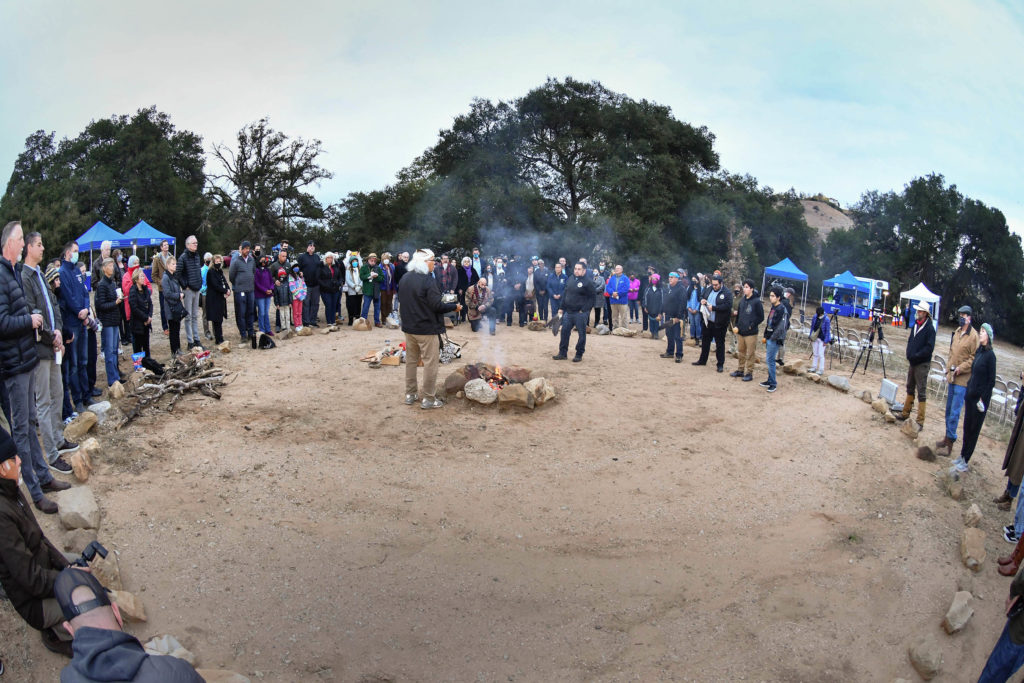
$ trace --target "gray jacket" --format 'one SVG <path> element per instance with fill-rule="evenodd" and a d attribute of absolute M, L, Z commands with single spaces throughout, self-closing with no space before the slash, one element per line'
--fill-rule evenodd
<path fill-rule="evenodd" d="M 62 318 L 59 303 L 56 297 L 49 287 L 40 281 L 39 276 L 35 270 L 25 265 L 20 265 L 22 276 L 23 287 L 30 310 L 40 310 L 43 320 L 42 326 L 39 330 L 39 339 L 35 345 L 40 360 L 55 360 L 55 353 L 53 347 L 54 331 L 62 331 Z M 44 297 L 48 297 L 56 326 L 51 326 Z"/>
<path fill-rule="evenodd" d="M 254 257 L 250 254 L 248 258 L 243 259 L 240 253 L 231 259 L 229 270 L 229 279 L 233 290 L 239 292 L 254 293 L 254 278 L 255 262 Z"/>

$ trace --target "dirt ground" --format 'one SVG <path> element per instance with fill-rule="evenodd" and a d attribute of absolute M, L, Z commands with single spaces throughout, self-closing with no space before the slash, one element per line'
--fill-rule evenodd
<path fill-rule="evenodd" d="M 470 341 L 463 360 L 521 364 L 554 382 L 559 398 L 533 412 L 471 405 L 457 398 L 437 412 L 402 405 L 404 368 L 370 369 L 357 359 L 397 331 L 342 332 L 283 341 L 275 351 L 237 350 L 214 361 L 239 374 L 220 402 L 201 397 L 180 402 L 173 414 L 145 416 L 121 432 L 97 434 L 107 450 L 90 482 L 104 510 L 99 540 L 118 553 L 125 588 L 143 599 L 150 621 L 129 627 L 142 640 L 170 632 L 195 654 L 200 666 L 230 668 L 260 681 L 316 681 L 859 681 L 918 680 L 906 655 L 910 638 L 925 631 L 935 634 L 945 653 L 940 682 L 975 680 L 1004 623 L 1002 608 L 1009 581 L 996 573 L 995 557 L 1011 550 L 999 531 L 1012 518 L 989 502 L 1005 484 L 999 469 L 1005 444 L 982 436 L 960 502 L 945 495 L 937 476 L 950 462 L 925 463 L 914 458 L 908 439 L 858 398 L 784 374 L 776 394 L 691 363 L 697 350 L 688 345 L 683 365 L 659 358 L 663 341 L 590 335 L 583 364 L 552 361 L 556 345 L 550 334 L 500 326 L 496 337 L 473 335 L 462 325 L 451 336 Z M 53 681 L 63 665 L 5 603 L 0 606 L 0 652 L 12 681 Z M 963 512 L 974 501 L 983 509 L 988 557 L 981 572 L 971 576 L 958 557 Z M 960 580 L 973 585 L 975 615 L 962 633 L 948 637 L 939 626 Z M 853 387 L 878 391 L 877 377 L 857 374 Z M 942 408 L 932 405 L 926 429 L 939 433 Z M 62 538 L 53 518 L 45 518 L 47 534 Z M 155 353 L 167 356 L 163 337 Z"/>

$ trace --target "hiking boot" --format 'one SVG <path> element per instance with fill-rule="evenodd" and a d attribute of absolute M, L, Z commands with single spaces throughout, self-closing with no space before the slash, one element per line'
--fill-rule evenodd
<path fill-rule="evenodd" d="M 56 514 L 58 511 L 58 505 L 44 496 L 34 502 L 34 504 L 37 509 L 45 514 Z"/>
<path fill-rule="evenodd" d="M 435 398 L 432 399 L 428 398 L 424 398 L 421 403 L 420 407 L 424 410 L 428 410 L 433 409 L 440 408 L 444 406 L 444 402 L 439 399 Z"/>
<path fill-rule="evenodd" d="M 577 363 L 581 362 L 582 360 L 582 355 L 577 354 L 573 357 L 572 362 Z"/>
<path fill-rule="evenodd" d="M 70 659 L 73 657 L 72 645 L 72 641 L 63 641 L 54 633 L 52 628 L 48 628 L 41 631 L 41 638 L 44 645 L 49 651 L 62 655 Z"/>
<path fill-rule="evenodd" d="M 659 357 L 664 358 L 673 358 L 673 354 L 669 353 L 663 353 L 659 355 Z"/>
<path fill-rule="evenodd" d="M 404 401 L 405 405 L 412 405 L 419 399 L 418 394 L 414 393 L 406 394 Z"/>
<path fill-rule="evenodd" d="M 738 378 L 743 376 L 743 372 L 736 370 L 738 371 L 733 371 L 729 376 L 733 378 Z"/>
<path fill-rule="evenodd" d="M 64 460 L 63 456 L 59 455 L 49 466 L 51 470 L 65 474 L 70 474 L 73 470 L 71 466 Z"/>
<path fill-rule="evenodd" d="M 748 382 L 753 381 L 753 379 L 752 374 L 747 374 L 742 377 L 742 381 L 744 382 Z"/>
<path fill-rule="evenodd" d="M 71 485 L 63 481 L 55 479 L 53 479 L 49 482 L 40 486 L 41 490 L 45 492 L 57 492 L 70 489 Z"/>
<path fill-rule="evenodd" d="M 554 360 L 568 360 L 567 355 L 559 354 L 552 356 L 553 361 Z"/>

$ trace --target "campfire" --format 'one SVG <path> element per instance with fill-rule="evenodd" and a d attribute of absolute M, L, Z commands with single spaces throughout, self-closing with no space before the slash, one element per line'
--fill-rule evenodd
<path fill-rule="evenodd" d="M 445 380 L 445 392 L 447 396 L 455 395 L 473 402 L 485 405 L 496 404 L 510 406 L 519 406 L 531 409 L 555 397 L 554 390 L 544 377 L 534 378 L 530 369 L 513 365 L 505 367 L 481 362 L 464 365 L 450 374 Z"/>
<path fill-rule="evenodd" d="M 490 387 L 499 391 L 506 386 L 511 383 L 511 380 L 505 377 L 501 372 L 501 365 L 496 365 L 489 378 L 486 378 Z M 485 371 L 480 374 L 483 375 Z"/>

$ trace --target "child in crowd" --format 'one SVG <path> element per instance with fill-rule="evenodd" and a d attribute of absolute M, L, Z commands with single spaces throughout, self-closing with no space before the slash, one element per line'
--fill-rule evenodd
<path fill-rule="evenodd" d="M 281 320 L 281 330 L 286 331 L 290 328 L 289 311 L 291 307 L 292 301 L 290 278 L 285 268 L 278 268 L 276 273 L 273 297 L 277 317 Z"/>
<path fill-rule="evenodd" d="M 297 331 L 303 329 L 302 320 L 303 303 L 307 296 L 307 289 L 302 272 L 298 266 L 295 266 L 288 279 L 288 285 L 291 297 L 291 301 L 293 322 Z"/>

